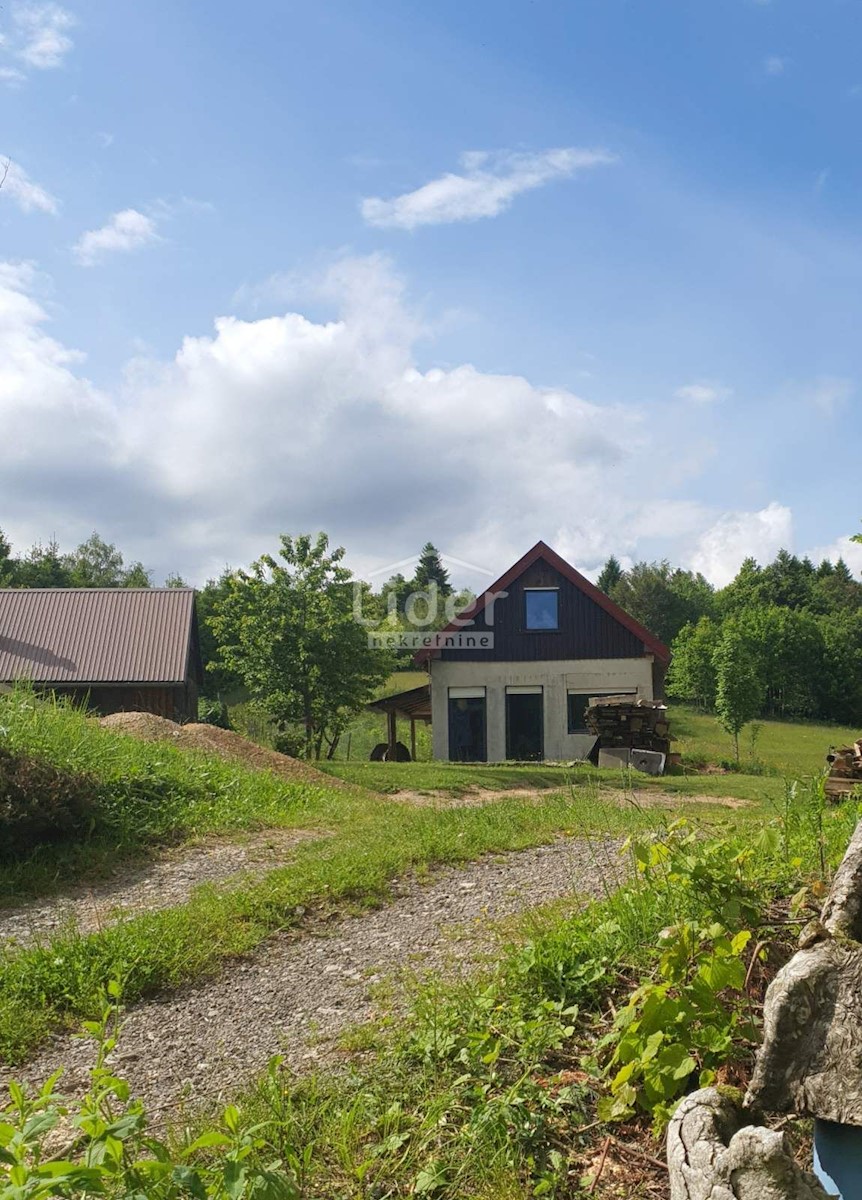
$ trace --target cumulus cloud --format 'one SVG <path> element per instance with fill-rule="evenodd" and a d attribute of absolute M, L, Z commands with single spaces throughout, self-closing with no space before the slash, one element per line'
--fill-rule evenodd
<path fill-rule="evenodd" d="M 305 296 L 332 304 L 331 320 L 312 320 L 297 310 L 250 320 L 221 316 L 209 336 L 187 337 L 169 360 L 142 356 L 127 365 L 122 386 L 111 395 L 88 382 L 83 358 L 48 335 L 37 275 L 28 267 L 0 268 L 0 422 L 9 448 L 0 482 L 3 529 L 19 547 L 52 534 L 72 545 L 95 528 L 162 575 L 172 569 L 196 581 L 273 548 L 279 532 L 325 529 L 369 569 L 399 561 L 431 537 L 450 555 L 497 574 L 541 536 L 585 570 L 594 572 L 611 552 L 627 561 L 659 550 L 678 561 L 706 527 L 694 563 L 718 584 L 727 581 L 747 553 L 766 560 L 792 539 L 790 513 L 780 506 L 722 517 L 717 511 L 677 497 L 668 482 L 679 450 L 671 428 L 680 414 L 644 415 L 634 405 L 601 405 L 564 388 L 538 387 L 523 376 L 486 373 L 469 364 L 420 370 L 415 353 L 430 329 L 409 305 L 402 281 L 384 258 L 339 261 Z"/>
<path fill-rule="evenodd" d="M 85 232 L 73 247 L 73 254 L 81 265 L 92 266 L 111 253 L 127 253 L 159 240 L 155 219 L 135 209 L 127 209 L 116 213 L 100 228 Z"/>
<path fill-rule="evenodd" d="M 770 55 L 764 60 L 763 65 L 764 72 L 769 76 L 776 77 L 784 74 L 790 64 L 790 59 L 784 56 L 776 55 Z"/>
<path fill-rule="evenodd" d="M 839 558 L 843 559 L 853 573 L 858 577 L 862 574 L 862 544 L 852 541 L 852 535 L 848 534 L 835 540 L 832 544 L 817 546 L 810 556 L 816 564 L 826 559 L 836 562 Z"/>
<path fill-rule="evenodd" d="M 0 48 L 11 63 L 3 67 L 0 76 L 8 83 L 16 84 L 23 81 L 26 69 L 45 70 L 59 67 L 73 44 L 69 33 L 76 23 L 72 14 L 55 3 L 36 3 L 23 0 L 11 7 L 9 31 Z"/>
<path fill-rule="evenodd" d="M 413 191 L 388 199 L 369 197 L 361 201 L 361 213 L 366 222 L 375 227 L 411 230 L 420 226 L 475 220 L 495 216 L 509 208 L 516 196 L 556 180 L 570 177 L 579 171 L 613 163 L 616 157 L 604 149 L 567 147 L 533 153 L 472 151 L 460 155 L 461 172 L 444 174 Z"/>
<path fill-rule="evenodd" d="M 24 214 L 36 211 L 54 214 L 58 211 L 58 202 L 49 192 L 30 178 L 25 170 L 7 158 L 0 160 L 0 199 L 5 198 L 12 200 Z"/>
<path fill-rule="evenodd" d="M 713 382 L 702 381 L 681 386 L 675 390 L 674 396 L 678 399 L 690 402 L 697 405 L 707 405 L 719 400 L 724 399 L 732 394 L 731 390 Z"/>
<path fill-rule="evenodd" d="M 762 563 L 770 562 L 780 549 L 793 547 L 793 523 L 791 509 L 774 501 L 764 509 L 754 512 L 735 512 L 724 514 L 700 537 L 691 561 L 693 569 L 700 571 L 716 586 L 724 586 L 732 580 L 745 557 L 753 557 Z"/>

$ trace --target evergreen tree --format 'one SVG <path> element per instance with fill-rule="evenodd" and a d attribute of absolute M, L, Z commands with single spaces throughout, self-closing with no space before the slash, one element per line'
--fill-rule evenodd
<path fill-rule="evenodd" d="M 435 585 L 440 596 L 446 597 L 452 594 L 453 589 L 449 581 L 448 571 L 444 568 L 438 550 L 431 542 L 427 542 L 421 552 L 412 582 L 412 590 L 421 591 L 429 590 L 431 585 Z"/>
<path fill-rule="evenodd" d="M 623 571 L 620 562 L 613 554 L 606 561 L 598 578 L 597 583 L 597 587 L 609 597 L 613 589 L 620 581 L 623 575 Z"/>

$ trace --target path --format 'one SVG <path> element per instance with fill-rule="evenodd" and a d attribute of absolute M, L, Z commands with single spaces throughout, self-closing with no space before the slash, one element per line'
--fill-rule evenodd
<path fill-rule="evenodd" d="M 224 883 L 234 876 L 261 876 L 287 861 L 291 850 L 301 842 L 321 836 L 319 831 L 276 828 L 242 836 L 234 840 L 210 838 L 203 842 L 169 851 L 142 865 L 119 868 L 115 879 L 86 887 L 78 885 L 62 896 L 35 900 L 13 908 L 0 908 L 0 950 L 4 943 L 31 944 L 69 926 L 82 933 L 90 933 L 130 915 L 176 906 L 187 901 L 195 887 L 205 883 Z"/>
<path fill-rule="evenodd" d="M 113 1064 L 154 1114 L 187 1098 L 189 1103 L 226 1100 L 250 1078 L 261 1073 L 272 1055 L 282 1053 L 290 1070 L 301 1071 L 338 1053 L 336 1039 L 343 1030 L 374 1016 L 373 983 L 411 966 L 426 971 L 466 968 L 494 944 L 488 923 L 576 893 L 598 895 L 618 881 L 624 869 L 616 841 L 561 839 L 548 846 L 491 857 L 459 867 L 442 869 L 424 886 L 413 879 L 396 882 L 394 900 L 378 911 L 336 920 L 326 927 L 272 937 L 246 960 L 229 964 L 217 978 L 131 1007 Z M 64 1065 L 63 1092 L 77 1091 L 85 1084 L 93 1045 L 63 1034 L 26 1067 L 0 1073 L 0 1087 L 11 1077 L 37 1082 Z"/>

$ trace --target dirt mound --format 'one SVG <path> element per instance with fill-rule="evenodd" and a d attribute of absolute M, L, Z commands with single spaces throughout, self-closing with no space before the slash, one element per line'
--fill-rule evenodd
<path fill-rule="evenodd" d="M 258 770 L 268 770 L 292 782 L 301 781 L 328 787 L 343 786 L 342 782 L 319 771 L 309 764 L 253 743 L 235 732 L 206 724 L 194 723 L 181 725 L 151 713 L 127 712 L 113 714 L 99 719 L 102 726 L 146 741 L 169 741 L 182 748 L 212 753 Z"/>

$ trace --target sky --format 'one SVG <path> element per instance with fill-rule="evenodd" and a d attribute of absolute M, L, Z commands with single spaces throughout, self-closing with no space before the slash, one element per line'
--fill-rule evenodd
<path fill-rule="evenodd" d="M 241 7 L 218 0 L 9 0 L 0 10 L 0 269 L 0 526 L 17 550 L 54 537 L 68 550 L 95 529 L 161 578 L 173 571 L 195 583 L 276 549 L 279 534 L 325 530 L 360 574 L 384 573 L 432 540 L 455 565 L 454 578 L 469 586 L 501 573 L 541 537 L 593 578 L 611 552 L 624 562 L 668 558 L 725 585 L 748 554 L 765 563 L 782 547 L 817 558 L 842 555 L 860 573 L 862 548 L 848 541 L 862 517 L 859 440 L 862 369 L 862 156 L 862 6 L 852 0 L 471 0 L 251 0 Z"/>

